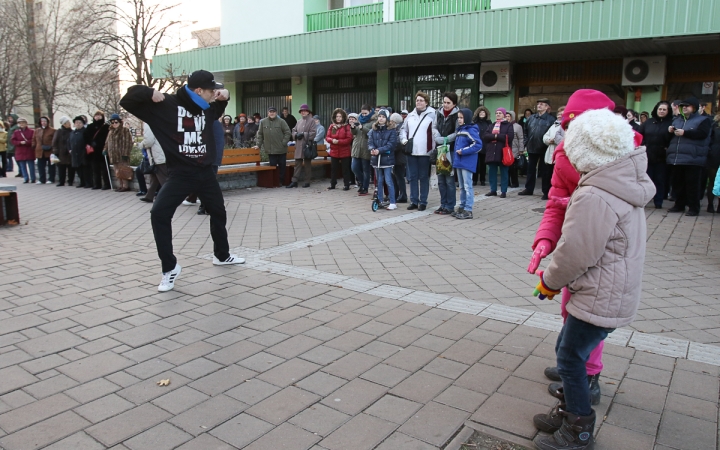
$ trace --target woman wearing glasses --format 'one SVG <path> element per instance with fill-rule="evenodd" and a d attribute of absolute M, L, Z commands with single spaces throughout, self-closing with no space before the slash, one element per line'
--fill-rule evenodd
<path fill-rule="evenodd" d="M 110 130 L 102 153 L 107 155 L 111 163 L 114 167 L 118 181 L 121 185 L 115 190 L 118 192 L 125 192 L 129 191 L 129 180 L 119 175 L 124 171 L 128 171 L 124 167 L 128 167 L 130 155 L 133 145 L 133 138 L 129 128 L 123 126 L 122 120 L 118 114 L 113 114 L 110 119 Z"/>

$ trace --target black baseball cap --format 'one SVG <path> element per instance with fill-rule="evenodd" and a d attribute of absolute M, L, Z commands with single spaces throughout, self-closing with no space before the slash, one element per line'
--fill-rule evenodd
<path fill-rule="evenodd" d="M 274 106 L 270 106 L 268 109 L 268 111 L 273 111 L 277 112 L 277 108 Z"/>
<path fill-rule="evenodd" d="M 224 84 L 216 82 L 212 73 L 208 71 L 202 70 L 197 70 L 190 74 L 188 78 L 188 87 L 191 89 L 201 88 L 204 89 L 211 89 L 215 90 L 220 89 L 224 89 Z"/>

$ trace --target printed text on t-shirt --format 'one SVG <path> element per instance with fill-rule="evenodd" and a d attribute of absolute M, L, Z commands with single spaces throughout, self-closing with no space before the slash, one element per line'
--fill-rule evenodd
<path fill-rule="evenodd" d="M 202 136 L 205 126 L 205 116 L 203 112 L 195 116 L 181 106 L 178 106 L 178 126 L 177 131 L 184 133 L 183 145 L 179 145 L 179 152 L 184 155 L 191 158 L 200 158 L 204 156 L 207 150 L 206 145 L 203 141 Z"/>

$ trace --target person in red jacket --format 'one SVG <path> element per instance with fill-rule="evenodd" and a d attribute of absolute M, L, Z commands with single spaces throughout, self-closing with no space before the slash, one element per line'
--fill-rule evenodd
<path fill-rule="evenodd" d="M 335 189 L 337 182 L 337 170 L 342 169 L 344 185 L 343 191 L 349 191 L 351 182 L 351 150 L 353 138 L 350 127 L 348 123 L 347 113 L 341 108 L 337 108 L 332 113 L 333 122 L 328 128 L 325 139 L 329 145 L 331 150 L 331 184 L 328 190 Z"/>
<path fill-rule="evenodd" d="M 27 119 L 20 118 L 16 121 L 19 127 L 13 133 L 11 137 L 11 142 L 15 147 L 15 159 L 17 162 L 25 184 L 31 182 L 34 184 L 36 183 L 35 162 L 35 151 L 33 144 L 34 131 L 28 127 Z"/>

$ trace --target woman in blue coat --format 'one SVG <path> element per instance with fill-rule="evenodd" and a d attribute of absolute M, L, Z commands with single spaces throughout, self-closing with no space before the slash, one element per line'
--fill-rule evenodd
<path fill-rule="evenodd" d="M 482 142 L 479 135 L 479 127 L 471 121 L 473 116 L 472 112 L 466 108 L 461 108 L 457 115 L 457 124 L 455 138 L 455 154 L 453 160 L 453 166 L 456 171 L 460 188 L 460 202 L 459 209 L 451 214 L 458 219 L 473 219 L 472 209 L 474 201 L 473 176 L 477 168 L 478 154 L 482 148 Z"/>

